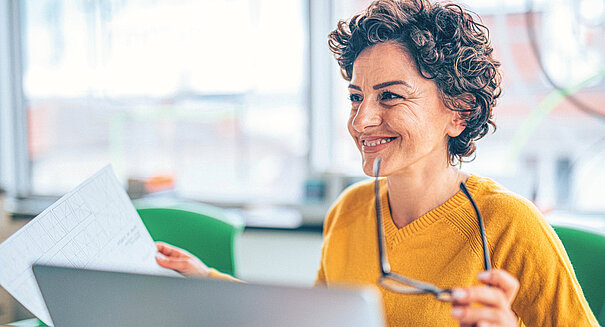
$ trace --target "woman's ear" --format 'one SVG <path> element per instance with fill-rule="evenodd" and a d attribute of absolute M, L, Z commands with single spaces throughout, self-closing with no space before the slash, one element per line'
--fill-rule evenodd
<path fill-rule="evenodd" d="M 454 98 L 450 101 L 450 105 L 452 105 L 453 109 L 450 109 L 450 120 L 446 129 L 446 132 L 451 138 L 459 136 L 463 132 L 466 127 L 469 116 L 469 112 L 473 107 L 475 97 L 468 93 L 466 93 Z"/>
<path fill-rule="evenodd" d="M 451 119 L 447 127 L 446 131 L 448 135 L 453 138 L 459 136 L 463 132 L 466 127 L 467 117 L 467 113 L 452 110 Z"/>

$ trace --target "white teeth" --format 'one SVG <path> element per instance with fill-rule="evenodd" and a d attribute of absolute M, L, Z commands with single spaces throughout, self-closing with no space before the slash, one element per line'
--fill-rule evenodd
<path fill-rule="evenodd" d="M 382 138 L 380 139 L 375 141 L 369 142 L 364 140 L 363 143 L 364 146 L 372 147 L 377 145 L 382 144 L 388 143 L 394 140 L 396 138 Z"/>

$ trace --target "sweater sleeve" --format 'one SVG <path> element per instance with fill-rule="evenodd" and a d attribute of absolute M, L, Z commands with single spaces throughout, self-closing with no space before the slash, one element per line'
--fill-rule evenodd
<path fill-rule="evenodd" d="M 315 287 L 327 286 L 327 281 L 325 269 L 325 257 L 329 239 L 333 227 L 336 214 L 339 210 L 340 205 L 339 204 L 342 194 L 341 197 L 332 205 L 327 214 L 324 221 L 323 228 L 323 240 L 321 252 L 321 256 L 319 264 L 319 267 L 314 285 Z"/>
<path fill-rule="evenodd" d="M 572 266 L 563 246 L 556 234 L 533 205 L 527 201 L 517 200 L 505 204 L 507 215 L 515 215 L 515 219 L 509 219 L 506 226 L 501 226 L 504 232 L 494 245 L 494 262 L 497 268 L 503 269 L 518 277 L 521 287 L 512 307 L 526 326 L 598 326 L 597 320 L 589 307 L 577 280 Z"/>
<path fill-rule="evenodd" d="M 327 286 L 325 275 L 325 273 L 322 266 L 320 264 L 320 268 L 318 270 L 317 276 L 315 281 L 314 284 L 315 287 L 320 287 Z"/>
<path fill-rule="evenodd" d="M 324 266 L 326 246 L 327 246 L 326 241 L 326 237 L 330 228 L 329 224 L 331 221 L 329 213 L 324 222 L 323 233 L 323 240 L 321 252 L 321 256 L 318 270 L 316 279 L 313 286 L 318 287 L 327 286 L 327 282 L 325 272 Z"/>

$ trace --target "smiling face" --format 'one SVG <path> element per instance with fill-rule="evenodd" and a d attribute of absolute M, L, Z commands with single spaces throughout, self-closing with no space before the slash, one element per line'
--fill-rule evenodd
<path fill-rule="evenodd" d="M 361 153 L 364 172 L 371 177 L 373 161 L 377 157 L 382 157 L 381 175 L 386 176 L 417 173 L 417 169 L 430 170 L 443 163 L 447 166 L 447 142 L 449 138 L 459 135 L 464 127 L 456 112 L 448 109 L 441 100 L 438 89 L 434 82 L 421 76 L 411 56 L 399 45 L 391 41 L 374 45 L 363 50 L 354 62 L 351 81 L 349 89 L 352 106 L 348 125 L 348 129 Z"/>

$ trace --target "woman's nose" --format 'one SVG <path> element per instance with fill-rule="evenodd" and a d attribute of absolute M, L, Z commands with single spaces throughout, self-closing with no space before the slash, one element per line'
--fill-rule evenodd
<path fill-rule="evenodd" d="M 363 132 L 366 128 L 380 125 L 382 118 L 380 114 L 380 110 L 379 106 L 368 101 L 363 101 L 360 105 L 352 120 L 351 126 L 358 132 Z"/>

